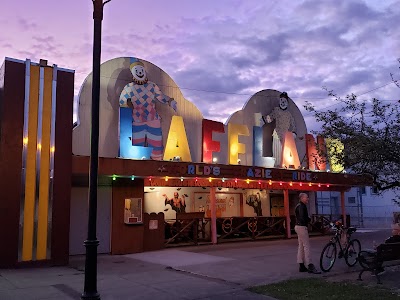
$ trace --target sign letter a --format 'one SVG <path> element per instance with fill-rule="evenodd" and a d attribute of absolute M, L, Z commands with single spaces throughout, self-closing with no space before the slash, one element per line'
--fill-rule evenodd
<path fill-rule="evenodd" d="M 164 153 L 164 160 L 168 160 L 172 159 L 177 156 L 179 156 L 181 161 L 192 162 L 190 150 L 187 137 L 183 120 L 182 116 L 173 116 L 171 122 L 167 140 Z"/>

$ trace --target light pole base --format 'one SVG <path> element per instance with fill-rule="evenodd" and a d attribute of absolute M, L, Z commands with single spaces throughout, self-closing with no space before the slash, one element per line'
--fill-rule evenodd
<path fill-rule="evenodd" d="M 100 300 L 100 295 L 97 293 L 88 293 L 86 294 L 82 294 L 81 299 L 88 300 Z"/>
<path fill-rule="evenodd" d="M 97 248 L 100 242 L 96 239 L 92 240 L 84 240 L 84 244 L 86 248 L 85 273 L 84 291 L 80 299 L 95 300 L 100 299 L 100 296 L 97 290 Z"/>

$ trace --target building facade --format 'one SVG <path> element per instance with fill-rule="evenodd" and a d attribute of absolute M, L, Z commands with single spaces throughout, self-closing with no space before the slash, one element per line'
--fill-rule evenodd
<path fill-rule="evenodd" d="M 341 172 L 341 167 L 328 160 L 331 172 L 327 172 L 327 160 L 318 156 L 317 145 L 325 147 L 329 156 L 331 142 L 308 134 L 302 113 L 285 92 L 273 90 L 263 90 L 253 95 L 240 111 L 235 112 L 225 124 L 204 118 L 198 108 L 185 98 L 171 77 L 152 63 L 132 57 L 121 57 L 103 63 L 101 67 L 98 202 L 97 229 L 100 253 L 123 254 L 159 249 L 174 244 L 217 243 L 233 239 L 252 239 L 274 237 L 290 238 L 294 227 L 293 216 L 299 192 L 304 191 L 310 194 L 310 213 L 314 214 L 314 227 L 321 232 L 328 219 L 322 215 L 317 215 L 319 202 L 315 200 L 316 192 L 326 191 L 339 193 L 336 217 L 346 219 L 345 191 L 354 186 L 364 186 L 370 184 L 369 178 Z M 0 158 L 4 196 L 1 201 L 4 226 L 0 233 L 1 239 L 9 241 L 9 247 L 0 249 L 0 265 L 5 266 L 46 263 L 55 264 L 67 264 L 69 255 L 84 254 L 83 242 L 86 238 L 88 210 L 87 204 L 90 145 L 91 73 L 85 80 L 79 94 L 78 125 L 72 129 L 73 86 L 74 72 L 45 64 L 6 59 L 0 71 L 1 153 Z"/>
<path fill-rule="evenodd" d="M 367 228 L 390 228 L 393 222 L 394 214 L 399 213 L 400 211 L 400 207 L 398 203 L 396 203 L 397 198 L 394 192 L 389 190 L 380 193 L 372 186 L 367 186 L 365 187 L 356 187 L 351 189 L 345 193 L 346 203 L 346 212 L 349 214 L 352 221 L 352 225 Z M 322 214 L 337 214 L 340 210 L 340 193 L 336 192 L 321 192 L 316 194 L 317 200 L 317 213 Z"/>

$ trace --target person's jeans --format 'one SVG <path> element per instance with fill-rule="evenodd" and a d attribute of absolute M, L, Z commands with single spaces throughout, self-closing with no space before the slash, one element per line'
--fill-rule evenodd
<path fill-rule="evenodd" d="M 296 225 L 295 228 L 295 232 L 297 233 L 298 239 L 298 248 L 297 259 L 297 263 L 303 263 L 307 266 L 312 263 L 310 251 L 310 245 L 309 238 L 308 229 L 306 226 L 302 226 Z"/>

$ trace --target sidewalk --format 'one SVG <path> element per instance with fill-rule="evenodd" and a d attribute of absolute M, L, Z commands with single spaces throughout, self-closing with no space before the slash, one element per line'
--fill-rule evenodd
<path fill-rule="evenodd" d="M 159 251 L 117 256 L 102 255 L 98 256 L 98 290 L 102 299 L 267 299 L 269 298 L 246 291 L 249 286 L 272 283 L 292 278 L 320 276 L 339 279 L 344 278 L 350 282 L 356 282 L 357 276 L 353 268 L 347 267 L 342 259 L 338 260 L 332 271 L 326 274 L 318 275 L 299 273 L 296 261 L 297 239 L 289 240 L 261 241 L 236 243 L 168 249 Z M 84 274 L 84 257 L 71 257 L 70 266 L 47 268 L 0 270 L 0 300 L 17 299 L 79 299 L 83 290 Z M 361 240 L 363 248 L 369 248 L 373 240 L 384 240 L 390 231 L 355 233 L 355 236 Z M 313 237 L 311 241 L 314 261 L 318 266 L 320 251 L 330 237 Z M 398 271 L 381 276 L 383 283 L 389 282 L 388 277 L 398 278 Z M 365 278 L 370 277 L 368 273 Z"/>

